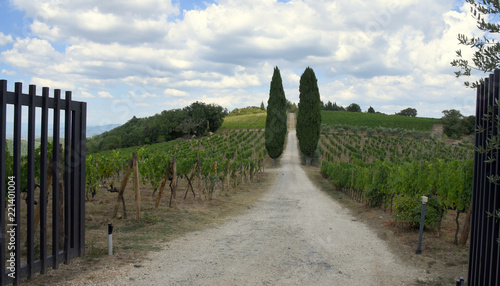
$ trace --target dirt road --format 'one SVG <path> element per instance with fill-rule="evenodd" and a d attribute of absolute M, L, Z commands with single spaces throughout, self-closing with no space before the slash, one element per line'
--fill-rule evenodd
<path fill-rule="evenodd" d="M 148 260 L 139 265 L 131 265 L 123 268 L 109 281 L 101 283 L 108 285 L 286 285 L 409 285 L 416 282 L 417 270 L 407 266 L 394 255 L 383 241 L 364 224 L 355 220 L 348 212 L 312 184 L 301 168 L 298 155 L 295 130 L 291 130 L 288 135 L 288 143 L 279 168 L 269 169 L 277 178 L 273 187 L 256 205 L 244 213 L 215 228 L 193 233 L 168 243 L 164 250 L 150 255 Z"/>

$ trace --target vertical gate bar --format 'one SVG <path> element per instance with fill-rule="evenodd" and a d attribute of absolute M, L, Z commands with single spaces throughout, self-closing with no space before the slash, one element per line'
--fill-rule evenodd
<path fill-rule="evenodd" d="M 484 162 L 486 157 L 486 153 L 481 153 L 479 159 L 479 164 L 480 168 L 479 175 L 480 184 L 478 187 L 478 192 L 479 200 L 478 211 L 476 212 L 478 224 L 477 243 L 477 247 L 478 251 L 475 258 L 477 270 L 476 276 L 476 280 L 482 278 L 484 270 L 484 265 L 481 261 L 482 256 L 483 258 L 485 243 L 483 234 L 485 230 L 484 218 L 483 213 L 485 201 L 485 197 L 486 179 L 484 175 L 487 171 L 487 167 Z M 482 124 L 484 131 L 481 135 L 481 147 L 485 148 L 488 136 L 489 130 L 488 121 L 484 119 L 488 112 L 489 78 L 486 78 L 484 84 L 482 104 L 481 108 L 482 110 L 481 114 Z"/>
<path fill-rule="evenodd" d="M 480 262 L 480 258 L 482 257 L 484 244 L 481 234 L 484 230 L 484 226 L 482 216 L 482 209 L 484 209 L 484 193 L 485 183 L 484 172 L 486 171 L 484 162 L 485 154 L 480 152 L 479 161 L 479 174 L 478 197 L 478 206 L 476 214 L 477 218 L 477 242 L 476 240 L 477 247 L 477 251 L 475 259 L 476 269 L 477 267 L 476 276 L 478 280 L 481 276 L 483 266 Z M 488 130 L 487 122 L 484 119 L 485 114 L 487 114 L 487 101 L 489 83 L 489 79 L 485 79 L 481 104 L 481 123 L 485 131 L 481 132 L 480 147 L 485 147 Z"/>
<path fill-rule="evenodd" d="M 494 213 L 493 209 L 494 205 L 493 197 L 494 185 L 489 179 L 486 179 L 487 183 L 486 194 L 485 198 L 486 202 L 484 211 L 484 222 L 486 225 L 485 242 L 486 240 L 485 249 L 486 258 L 484 258 L 485 272 L 484 279 L 489 284 L 492 279 L 493 272 L 491 263 L 493 259 L 493 243 L 497 243 L 492 238 L 495 221 L 488 213 Z M 488 109 L 491 115 L 488 138 L 494 138 L 496 125 L 495 122 L 495 97 L 494 93 L 495 89 L 495 81 L 494 74 L 490 74 L 489 77 L 490 81 L 490 85 L 488 99 Z M 496 174 L 495 165 L 491 163 L 485 163 L 488 167 L 488 172 L 484 175 L 488 177 Z M 495 153 L 493 150 L 486 155 L 491 158 Z"/>
<path fill-rule="evenodd" d="M 474 261 L 477 253 L 477 238 L 476 234 L 478 233 L 477 228 L 477 217 L 476 213 L 478 209 L 479 198 L 477 194 L 478 193 L 479 179 L 479 153 L 476 151 L 474 153 L 474 166 L 472 202 L 471 225 L 470 243 L 469 256 L 469 261 L 468 280 L 471 281 L 475 274 L 477 270 L 474 263 L 470 263 Z M 484 86 L 482 83 L 477 89 L 476 110 L 476 128 L 479 129 L 482 123 L 481 116 L 481 107 L 482 97 Z M 475 150 L 480 146 L 481 134 L 480 132 L 475 132 Z"/>
<path fill-rule="evenodd" d="M 498 223 L 495 223 L 495 219 L 492 219 L 493 223 L 493 228 L 492 235 L 491 239 L 493 243 L 492 248 L 492 260 L 490 266 L 490 270 L 492 274 L 492 281 L 500 282 L 499 275 L 500 259 L 500 255 L 499 242 L 495 239 L 500 236 L 500 227 Z M 494 92 L 494 105 L 493 109 L 494 111 L 493 118 L 495 125 L 493 129 L 494 136 L 498 136 L 498 130 L 499 126 L 496 118 L 500 116 L 500 112 L 499 107 L 497 103 L 500 98 L 500 70 L 494 70 L 494 76 L 495 80 L 494 85 L 495 89 Z M 500 198 L 498 185 L 492 184 L 494 189 L 492 195 L 493 209 L 493 213 L 495 213 L 495 209 L 500 208 Z M 494 155 L 496 156 L 495 169 L 495 176 L 500 171 L 499 154 L 498 152 Z"/>
<path fill-rule="evenodd" d="M 489 209 L 490 201 L 491 184 L 487 178 L 491 173 L 491 164 L 484 162 L 491 156 L 492 152 L 488 151 L 483 156 L 482 162 L 483 166 L 482 179 L 483 177 L 482 196 L 482 204 L 480 208 L 480 222 L 482 226 L 482 229 L 480 233 L 481 239 L 481 252 L 480 275 L 482 276 L 481 280 L 484 282 L 489 280 L 489 267 L 486 262 L 490 260 L 491 254 L 487 251 L 489 247 L 489 240 L 488 235 L 491 231 L 486 212 Z M 485 112 L 489 119 L 485 121 L 486 128 L 485 137 L 483 142 L 483 146 L 487 147 L 488 138 L 491 138 L 492 134 L 491 131 L 493 118 L 491 117 L 492 97 L 492 79 L 491 74 L 487 81 L 487 90 L 485 103 L 486 107 Z"/>
<path fill-rule="evenodd" d="M 40 207 L 40 250 L 41 272 L 44 275 L 47 271 L 47 207 L 47 167 L 48 129 L 48 110 L 49 88 L 45 86 L 42 90 L 41 133 L 40 158 L 40 201 L 39 199 Z"/>
<path fill-rule="evenodd" d="M 484 235 L 487 231 L 487 224 L 485 220 L 485 215 L 484 211 L 486 208 L 488 203 L 487 198 L 488 181 L 486 177 L 490 170 L 489 166 L 485 162 L 489 155 L 488 152 L 481 154 L 481 184 L 480 188 L 481 204 L 479 207 L 479 211 L 478 215 L 479 217 L 480 231 L 478 235 L 480 239 L 479 242 L 479 255 L 476 259 L 478 262 L 479 267 L 478 276 L 478 281 L 484 281 L 485 271 L 486 266 L 483 257 L 487 254 L 485 254 L 487 242 L 486 236 Z M 483 104 L 483 117 L 487 117 L 489 112 L 490 94 L 490 79 L 486 77 L 485 82 L 485 88 Z M 486 145 L 490 136 L 490 127 L 489 120 L 484 120 L 485 131 L 482 136 L 482 146 L 486 148 Z"/>
<path fill-rule="evenodd" d="M 20 283 L 21 249 L 20 245 L 21 233 L 20 228 L 21 222 L 20 217 L 21 213 L 20 211 L 21 205 L 20 201 L 21 199 L 20 195 L 21 177 L 21 128 L 22 106 L 21 100 L 22 94 L 22 83 L 16 81 L 15 86 L 15 93 L 14 116 L 14 128 L 13 163 L 14 167 L 13 168 L 15 187 L 15 217 L 14 224 L 10 224 L 15 230 L 15 272 L 14 284 L 16 285 Z"/>
<path fill-rule="evenodd" d="M 492 236 L 494 225 L 493 226 L 494 220 L 486 212 L 491 212 L 494 201 L 493 203 L 492 198 L 494 187 L 488 178 L 487 181 L 487 187 L 485 190 L 486 194 L 485 198 L 486 208 L 482 211 L 486 213 L 484 217 L 484 222 L 486 225 L 486 233 L 483 233 L 486 242 L 485 247 L 485 251 L 486 257 L 483 258 L 485 267 L 484 272 L 484 280 L 489 284 L 492 278 L 491 264 L 492 258 L 493 260 L 491 249 L 492 251 Z M 496 135 L 494 129 L 496 126 L 495 122 L 494 93 L 494 83 L 495 85 L 494 73 L 489 75 L 490 82 L 490 86 L 488 100 L 488 108 L 491 115 L 488 138 L 492 138 Z M 485 163 L 488 167 L 488 172 L 484 175 L 488 177 L 495 174 L 495 165 L 491 163 Z M 488 153 L 488 157 L 492 157 L 496 152 L 492 151 Z"/>
<path fill-rule="evenodd" d="M 6 183 L 0 183 L 0 210 L 2 210 L 0 213 L 0 268 L 1 272 L 0 277 L 0 285 L 6 285 L 6 275 L 5 277 L 6 268 L 5 261 L 6 263 L 5 248 L 6 250 L 5 239 L 6 230 L 5 227 L 5 208 L 6 204 L 5 200 L 6 188 Z M 0 80 L 0 148 L 0 166 L 5 166 L 6 162 L 6 151 L 5 153 L 6 145 L 6 104 L 7 80 Z M 6 173 L 5 175 L 6 168 L 0 169 L 0 182 L 7 182 L 6 181 Z"/>
<path fill-rule="evenodd" d="M 80 123 L 79 118 L 80 114 L 78 109 L 72 109 L 71 140 L 71 148 L 72 152 L 71 159 L 72 168 L 73 170 L 71 174 L 71 188 L 72 192 L 71 207 L 72 210 L 71 215 L 71 239 L 70 246 L 72 250 L 72 255 L 77 256 L 78 250 L 76 245 L 79 226 L 78 224 L 79 210 L 79 206 L 78 202 L 79 196 L 79 174 L 80 166 L 81 162 L 79 162 L 78 157 L 80 150 L 78 146 L 78 142 L 80 142 L 80 134 L 78 128 Z"/>
<path fill-rule="evenodd" d="M 480 175 L 481 163 L 480 165 L 481 155 L 477 150 L 482 144 L 482 136 L 483 132 L 476 132 L 475 137 L 474 167 L 472 202 L 471 226 L 470 239 L 469 260 L 468 281 L 474 281 L 478 270 L 478 266 L 476 262 L 476 257 L 478 257 L 478 243 L 479 223 L 478 216 L 480 201 L 480 188 L 481 182 Z M 482 116 L 484 93 L 484 83 L 477 88 L 476 111 L 476 128 L 482 129 L 483 123 Z"/>
<path fill-rule="evenodd" d="M 64 263 L 69 265 L 70 259 L 70 239 L 71 231 L 70 233 L 71 211 L 71 199 L 72 195 L 71 194 L 72 190 L 71 185 L 71 175 L 73 167 L 71 163 L 71 119 L 71 91 L 66 91 L 65 96 L 65 122 L 64 155 L 65 166 L 64 171 L 64 193 L 65 191 L 64 200 L 64 245 L 65 259 Z"/>
<path fill-rule="evenodd" d="M 53 268 L 58 270 L 59 264 L 59 244 L 58 246 L 59 238 L 59 224 L 58 220 L 60 215 L 59 210 L 59 168 L 63 166 L 59 166 L 59 145 L 60 111 L 60 89 L 54 90 L 53 127 L 53 152 L 52 156 L 53 176 L 52 180 L 53 200 L 53 204 L 52 231 L 52 253 L 54 261 Z"/>
<path fill-rule="evenodd" d="M 87 105 L 85 102 L 81 102 L 80 105 L 80 137 L 81 140 L 79 145 L 80 147 L 79 157 L 79 161 L 81 162 L 79 170 L 80 181 L 79 194 L 79 205 L 80 203 L 79 212 L 79 256 L 83 256 L 85 253 L 85 197 L 86 175 L 86 127 L 87 109 Z"/>
<path fill-rule="evenodd" d="M 35 173 L 35 107 L 36 85 L 29 85 L 29 96 L 28 119 L 28 165 L 27 184 L 28 182 L 27 197 L 28 201 L 27 206 L 27 255 L 27 259 L 29 270 L 29 279 L 32 279 L 34 274 L 34 234 L 34 205 Z"/>

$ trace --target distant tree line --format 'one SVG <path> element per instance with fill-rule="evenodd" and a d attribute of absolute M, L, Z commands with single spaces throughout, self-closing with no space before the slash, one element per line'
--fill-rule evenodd
<path fill-rule="evenodd" d="M 444 110 L 442 113 L 445 115 L 441 118 L 444 129 L 444 134 L 450 138 L 457 139 L 463 136 L 470 135 L 475 132 L 475 116 L 465 116 L 461 114 L 459 110 L 450 109 L 452 110 Z M 349 106 L 345 108 L 336 104 L 329 101 L 326 103 L 321 102 L 322 110 L 335 111 L 362 112 L 362 111 L 359 105 L 355 103 L 350 104 Z M 399 116 L 416 117 L 417 115 L 417 110 L 414 108 L 408 107 L 394 114 Z M 367 111 L 367 113 L 379 113 L 381 112 L 376 112 L 372 106 L 370 106 Z"/>
<path fill-rule="evenodd" d="M 353 103 L 346 107 L 340 106 L 335 103 L 337 102 L 333 102 L 329 101 L 325 103 L 321 101 L 322 110 L 333 111 L 338 111 L 357 112 L 362 112 L 360 105 L 356 103 Z M 367 111 L 369 113 L 379 113 L 381 112 L 376 112 L 372 106 L 370 106 Z"/>
<path fill-rule="evenodd" d="M 165 110 L 160 113 L 150 117 L 142 118 L 134 117 L 124 124 L 114 129 L 99 135 L 95 136 L 87 140 L 87 152 L 91 153 L 119 148 L 123 148 L 173 140 L 182 137 L 202 136 L 209 132 L 215 132 L 222 125 L 224 118 L 228 113 L 227 109 L 215 104 L 207 104 L 200 102 L 196 102 L 182 109 Z"/>

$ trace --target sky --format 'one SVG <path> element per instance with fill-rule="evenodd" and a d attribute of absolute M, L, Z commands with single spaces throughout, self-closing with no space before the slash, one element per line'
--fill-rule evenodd
<path fill-rule="evenodd" d="M 167 109 L 182 108 L 196 101 L 219 104 L 229 110 L 249 106 L 260 106 L 262 101 L 267 105 L 270 83 L 275 65 L 280 69 L 287 100 L 299 102 L 299 79 L 307 66 L 315 70 L 322 102 L 332 101 L 344 107 L 357 102 L 365 112 L 371 105 L 376 111 L 393 114 L 408 107 L 416 108 L 419 117 L 441 118 L 443 110 L 456 109 L 466 116 L 475 113 L 475 91 L 463 86 L 464 78 L 456 78 L 450 63 L 455 57 L 455 51 L 461 49 L 465 57 L 472 55 L 472 49 L 458 45 L 457 34 L 481 35 L 465 1 L 449 0 L 361 0 L 339 1 L 305 0 L 219 0 L 193 1 L 163 0 L 0 0 L 0 79 L 8 80 L 8 89 L 13 91 L 15 82 L 22 82 L 26 93 L 29 84 L 35 84 L 40 93 L 42 87 L 72 91 L 73 99 L 88 102 L 88 125 L 123 124 L 133 116 L 148 117 Z"/>

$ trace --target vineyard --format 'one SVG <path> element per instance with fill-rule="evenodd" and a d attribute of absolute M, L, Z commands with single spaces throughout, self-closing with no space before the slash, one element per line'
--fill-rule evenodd
<path fill-rule="evenodd" d="M 473 146 L 461 143 L 448 145 L 441 141 L 427 137 L 418 132 L 413 133 L 414 138 L 405 133 L 384 134 L 384 129 L 377 133 L 360 132 L 357 128 L 349 130 L 345 128 L 338 128 L 322 135 L 320 141 L 320 150 L 322 162 L 321 169 L 322 174 L 329 177 L 336 188 L 345 192 L 354 199 L 373 207 L 382 207 L 389 210 L 393 215 L 396 221 L 407 223 L 411 226 L 418 226 L 420 219 L 421 202 L 420 197 L 425 195 L 429 197 L 426 215 L 426 226 L 439 229 L 444 215 L 450 210 L 454 210 L 456 214 L 457 231 L 454 242 L 458 243 L 459 219 L 460 214 L 468 211 L 472 189 L 473 163 Z"/>
<path fill-rule="evenodd" d="M 130 172 L 130 162 L 135 152 L 137 156 L 137 168 L 141 183 L 145 186 L 149 186 L 157 197 L 157 208 L 164 189 L 168 181 L 171 190 L 170 195 L 169 206 L 175 206 L 177 188 L 180 180 L 185 180 L 184 200 L 189 194 L 196 198 L 211 199 L 216 190 L 222 191 L 254 179 L 256 175 L 264 170 L 264 158 L 266 154 L 262 131 L 251 131 L 245 132 L 232 130 L 194 140 L 178 140 L 162 143 L 109 151 L 88 155 L 86 164 L 87 174 L 86 180 L 87 188 L 87 198 L 94 197 L 104 188 L 109 191 L 123 193 L 127 177 L 123 180 L 124 174 Z"/>
<path fill-rule="evenodd" d="M 430 131 L 433 125 L 441 123 L 439 119 L 429 118 L 410 117 L 404 116 L 380 114 L 374 113 L 352 112 L 330 111 L 322 111 L 322 123 L 329 126 L 340 126 L 362 127 L 374 129 L 380 127 L 396 129 L 397 127 L 405 130 Z"/>

